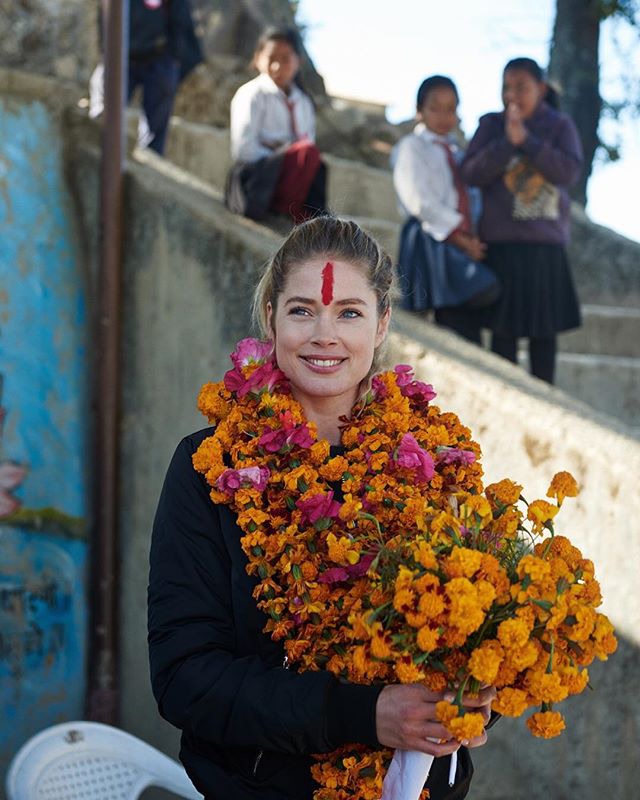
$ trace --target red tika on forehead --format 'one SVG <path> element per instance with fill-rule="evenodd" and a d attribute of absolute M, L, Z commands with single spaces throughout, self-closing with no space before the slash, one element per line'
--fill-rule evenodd
<path fill-rule="evenodd" d="M 332 302 L 333 298 L 334 277 L 333 272 L 333 264 L 328 261 L 322 271 L 322 287 L 321 291 L 322 301 L 324 305 L 328 305 Z"/>

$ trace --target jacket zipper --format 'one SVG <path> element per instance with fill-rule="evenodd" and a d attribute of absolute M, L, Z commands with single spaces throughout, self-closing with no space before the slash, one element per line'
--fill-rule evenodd
<path fill-rule="evenodd" d="M 253 772 L 253 777 L 257 777 L 257 771 L 262 758 L 264 754 L 264 749 L 259 749 L 254 764 L 252 774 Z M 286 670 L 289 669 L 289 665 L 288 656 L 285 654 L 282 665 L 282 668 Z"/>

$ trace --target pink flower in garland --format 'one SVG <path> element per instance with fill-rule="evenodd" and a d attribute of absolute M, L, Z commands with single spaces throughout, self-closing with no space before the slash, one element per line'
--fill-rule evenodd
<path fill-rule="evenodd" d="M 432 385 L 419 381 L 413 379 L 413 369 L 408 365 L 397 365 L 394 369 L 397 384 L 400 389 L 402 395 L 410 398 L 418 402 L 427 403 L 436 397 L 436 393 Z"/>
<path fill-rule="evenodd" d="M 305 500 L 299 499 L 296 503 L 297 508 L 301 510 L 303 523 L 306 522 L 311 524 L 319 530 L 325 529 L 338 514 L 341 506 L 338 502 L 333 499 L 334 494 L 332 490 L 327 493 L 319 493 Z"/>
<path fill-rule="evenodd" d="M 273 343 L 268 341 L 263 341 L 253 338 L 246 338 L 239 341 L 230 357 L 233 364 L 239 370 L 243 367 L 252 364 L 264 364 L 267 360 L 271 360 L 273 353 Z"/>
<path fill-rule="evenodd" d="M 271 471 L 265 467 L 253 466 L 237 469 L 228 469 L 220 475 L 216 482 L 216 487 L 221 491 L 231 496 L 241 487 L 245 488 L 252 487 L 262 492 L 266 486 Z"/>
<path fill-rule="evenodd" d="M 287 377 L 273 362 L 267 362 L 258 367 L 247 378 L 237 367 L 224 374 L 224 383 L 227 390 L 235 393 L 237 397 L 241 398 L 250 393 L 257 395 L 264 391 L 273 392 L 278 385 L 280 390 L 285 392 L 285 386 L 279 386 L 281 383 L 286 385 Z"/>
<path fill-rule="evenodd" d="M 296 424 L 290 412 L 288 411 L 279 415 L 279 419 L 281 426 L 275 429 L 266 427 L 257 444 L 266 451 L 275 453 L 285 452 L 291 449 L 295 446 L 305 449 L 311 447 L 314 441 L 306 423 Z"/>
<path fill-rule="evenodd" d="M 472 464 L 476 459 L 475 453 L 471 451 L 452 447 L 441 446 L 436 449 L 436 463 L 438 466 L 443 465 L 455 464 L 466 465 Z"/>
<path fill-rule="evenodd" d="M 321 573 L 318 578 L 318 582 L 330 584 L 347 581 L 354 578 L 359 578 L 366 574 L 374 559 L 374 554 L 368 554 L 361 557 L 359 561 L 353 565 L 334 567 L 328 569 Z"/>
<path fill-rule="evenodd" d="M 288 388 L 286 376 L 276 365 L 273 355 L 273 343 L 266 341 L 261 341 L 254 338 L 246 338 L 239 342 L 230 357 L 235 367 L 224 374 L 224 385 L 227 390 L 235 393 L 237 397 L 241 398 L 250 393 L 258 397 L 263 391 L 273 392 L 276 387 L 286 393 Z M 253 365 L 258 365 L 247 377 L 244 373 L 243 369 Z"/>
<path fill-rule="evenodd" d="M 406 433 L 402 438 L 393 458 L 394 463 L 399 467 L 405 468 L 410 470 L 414 473 L 416 481 L 424 483 L 428 482 L 433 477 L 435 469 L 433 458 L 418 443 L 412 434 Z"/>
<path fill-rule="evenodd" d="M 376 375 L 372 378 L 371 387 L 375 400 L 378 401 L 383 400 L 387 395 L 388 391 L 386 386 L 379 376 Z"/>

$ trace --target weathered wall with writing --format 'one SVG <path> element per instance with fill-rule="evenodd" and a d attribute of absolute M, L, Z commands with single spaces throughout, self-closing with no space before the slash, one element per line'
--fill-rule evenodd
<path fill-rule="evenodd" d="M 85 289 L 78 251 L 73 209 L 63 175 L 61 120 L 42 99 L 11 93 L 0 76 L 0 692 L 0 778 L 8 760 L 25 739 L 48 724 L 83 715 L 86 614 L 86 462 L 87 384 Z"/>

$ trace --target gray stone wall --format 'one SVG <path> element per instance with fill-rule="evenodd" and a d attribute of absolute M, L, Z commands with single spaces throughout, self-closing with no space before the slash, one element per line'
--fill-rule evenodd
<path fill-rule="evenodd" d="M 94 0 L 0 0 L 0 66 L 21 69 L 40 74 L 54 76 L 63 81 L 85 84 L 98 59 L 98 2 Z"/>

